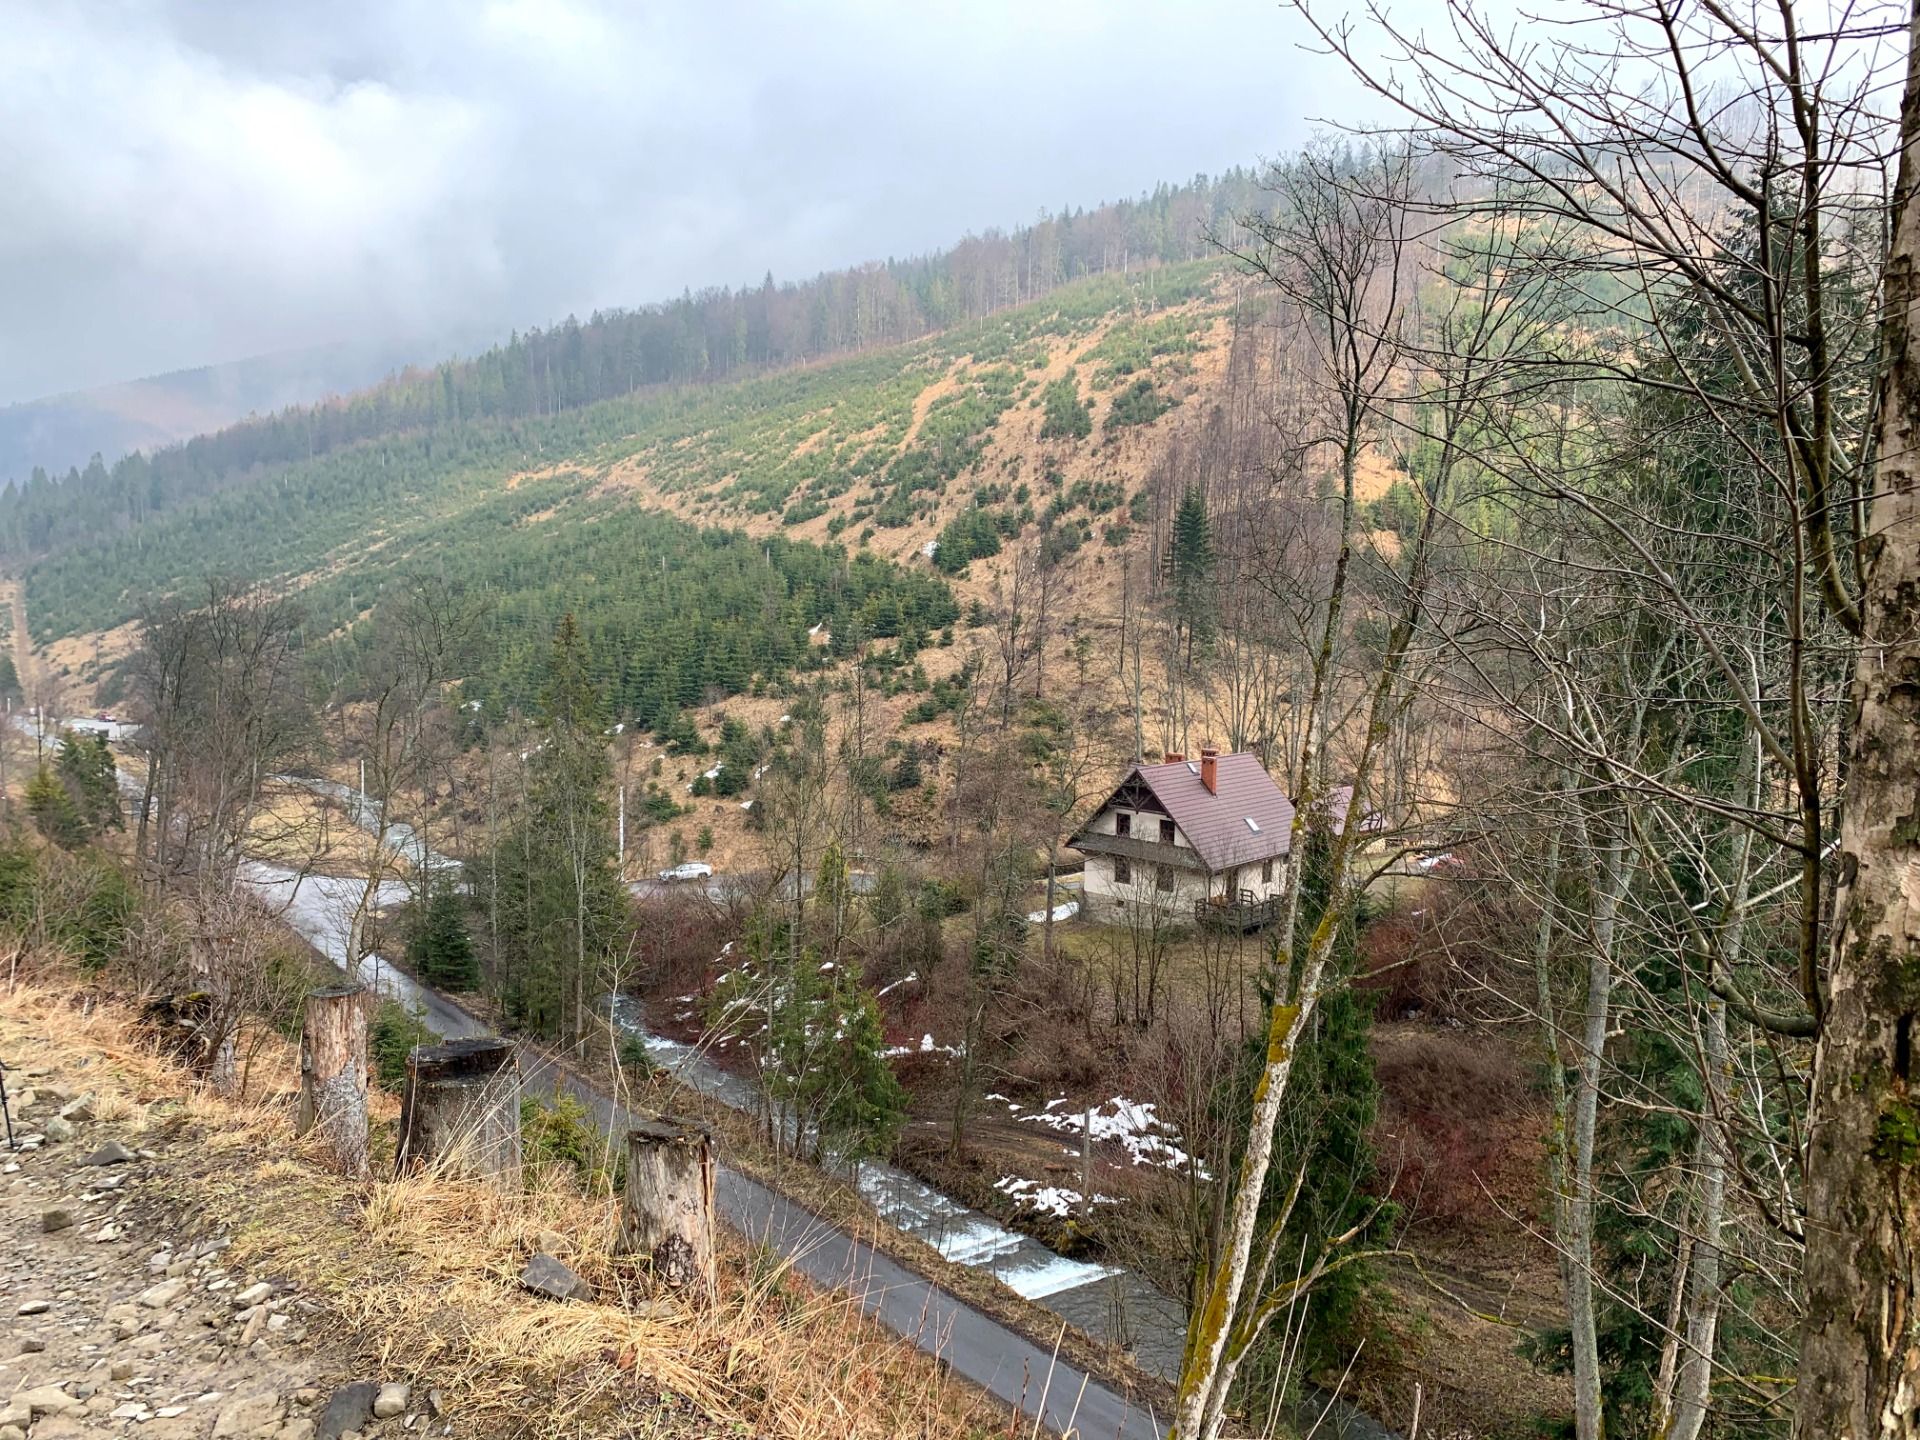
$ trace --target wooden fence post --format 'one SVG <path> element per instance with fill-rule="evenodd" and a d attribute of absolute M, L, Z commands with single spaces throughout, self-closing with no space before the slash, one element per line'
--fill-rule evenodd
<path fill-rule="evenodd" d="M 695 1291 L 711 1301 L 715 1285 L 714 1226 L 715 1169 L 710 1135 L 706 1128 L 664 1118 L 640 1123 L 628 1133 L 627 1163 L 618 1252 L 643 1256 L 663 1283 L 676 1290 Z"/>
<path fill-rule="evenodd" d="M 521 1185 L 520 1080 L 513 1042 L 497 1037 L 484 1037 L 415 1048 L 409 1056 L 395 1166 L 398 1173 L 438 1162 L 461 1174 L 487 1180 L 502 1190 L 518 1190 Z"/>
<path fill-rule="evenodd" d="M 317 1128 L 331 1151 L 339 1171 L 359 1178 L 368 1175 L 368 1059 L 367 992 L 361 984 L 350 982 L 317 988 L 309 992 L 305 1006 L 301 1050 L 301 1083 L 295 1131 L 302 1136 Z"/>

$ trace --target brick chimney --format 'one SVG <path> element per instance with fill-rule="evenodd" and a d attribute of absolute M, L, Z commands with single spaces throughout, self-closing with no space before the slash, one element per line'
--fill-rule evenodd
<path fill-rule="evenodd" d="M 1181 763 L 1185 761 L 1185 757 L 1184 753 L 1178 752 L 1166 752 L 1163 763 L 1171 764 L 1176 763 Z"/>
<path fill-rule="evenodd" d="M 1200 777 L 1205 788 L 1212 794 L 1218 795 L 1217 748 L 1204 746 L 1200 753 Z"/>

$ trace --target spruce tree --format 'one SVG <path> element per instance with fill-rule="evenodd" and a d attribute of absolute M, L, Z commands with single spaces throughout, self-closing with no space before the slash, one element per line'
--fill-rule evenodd
<path fill-rule="evenodd" d="M 64 849 L 77 849 L 86 844 L 90 833 L 83 817 L 70 792 L 48 767 L 41 765 L 27 785 L 25 795 L 28 813 L 43 836 Z"/>
<path fill-rule="evenodd" d="M 460 991 L 472 990 L 478 984 L 478 970 L 472 943 L 464 919 L 464 906 L 452 885 L 441 883 L 433 886 L 408 936 L 407 961 L 421 979 L 436 987 Z"/>
<path fill-rule="evenodd" d="M 604 716 L 584 637 L 570 612 L 556 630 L 541 698 L 542 740 L 529 759 L 528 807 L 502 848 L 495 902 L 501 939 L 498 982 L 504 1009 L 512 1022 L 550 1036 L 583 1026 L 590 990 L 598 990 L 598 969 L 620 948 L 627 920 L 627 897 L 616 867 L 611 764 L 606 745 Z"/>
<path fill-rule="evenodd" d="M 116 766 L 104 736 L 98 733 L 86 736 L 69 733 L 62 736 L 56 763 L 57 777 L 72 798 L 75 809 L 90 836 L 105 830 L 123 828 Z"/>
<path fill-rule="evenodd" d="M 1197 651 L 1211 640 L 1214 627 L 1213 571 L 1215 559 L 1210 520 L 1202 492 L 1196 484 L 1187 485 L 1174 518 L 1166 563 L 1166 573 L 1175 623 L 1182 638 L 1186 661 L 1191 664 Z"/>

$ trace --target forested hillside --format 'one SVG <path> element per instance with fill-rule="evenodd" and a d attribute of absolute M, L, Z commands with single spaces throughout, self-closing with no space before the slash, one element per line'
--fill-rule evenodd
<path fill-rule="evenodd" d="M 663 387 L 704 384 L 906 341 L 1034 300 L 1082 277 L 1192 260 L 1206 254 L 1205 231 L 1253 205 L 1259 189 L 1251 171 L 1159 187 L 1140 199 L 1063 212 L 1009 233 L 989 231 L 936 256 L 871 264 L 779 286 L 770 274 L 758 285 L 712 291 L 529 331 L 475 358 L 410 370 L 343 400 L 295 407 L 114 464 L 75 469 L 59 481 L 40 471 L 10 479 L 0 498 L 0 548 L 16 556 L 123 530 L 211 493 L 253 482 L 262 471 L 323 456 L 351 445 L 421 431 L 463 438 L 474 422 L 550 417 L 614 397 L 631 397 Z"/>
<path fill-rule="evenodd" d="M 1078 280 L 1037 301 L 900 346 L 727 384 L 654 390 L 538 415 L 425 425 L 249 472 L 247 479 L 60 542 L 26 566 L 28 609 L 36 642 L 114 630 L 155 598 L 218 570 L 297 590 L 311 637 L 339 635 L 347 664 L 360 648 L 354 626 L 402 574 L 432 572 L 490 597 L 471 685 L 477 698 L 525 707 L 535 696 L 534 664 L 561 613 L 576 611 L 608 670 L 608 700 L 623 718 L 662 725 L 673 711 L 842 654 L 864 641 L 901 637 L 901 663 L 960 615 L 946 582 L 1026 532 L 1042 536 L 1053 563 L 1083 548 L 1125 554 L 1147 506 L 1138 480 L 1159 449 L 1130 445 L 1201 383 L 1195 358 L 1216 347 L 1229 304 L 1220 263 L 1204 260 Z"/>

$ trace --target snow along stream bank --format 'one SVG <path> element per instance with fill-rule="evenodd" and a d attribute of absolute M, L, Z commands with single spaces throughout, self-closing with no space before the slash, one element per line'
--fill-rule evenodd
<path fill-rule="evenodd" d="M 894 1166 L 867 1161 L 855 1176 L 857 1186 L 886 1223 L 931 1245 L 950 1262 L 985 1269 L 1009 1287 L 1091 1337 L 1130 1350 L 1142 1369 L 1169 1380 L 1177 1379 L 1185 1337 L 1185 1306 L 1132 1270 L 1071 1259 L 961 1203 Z M 350 920 L 366 882 L 348 877 L 302 875 L 264 862 L 250 861 L 242 878 L 319 951 L 344 969 Z M 761 1110 L 757 1087 L 711 1062 L 694 1047 L 655 1034 L 644 1025 L 636 1005 L 623 997 L 614 1004 L 614 1020 L 644 1043 L 652 1060 L 690 1088 L 750 1114 Z M 450 1038 L 473 1031 L 467 1012 L 373 956 L 368 979 L 377 990 L 424 1012 L 428 1025 Z M 1392 1433 L 1344 1402 L 1312 1392 L 1300 1415 L 1304 1424 L 1338 1440 L 1396 1440 Z M 376 899 L 383 906 L 404 898 L 406 886 L 391 880 L 382 884 Z M 459 862 L 429 851 L 428 865 L 456 868 Z M 1092 1435 L 1083 1415 L 1081 1433 Z"/>

